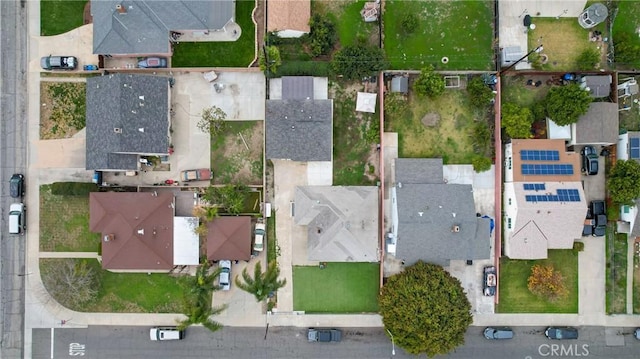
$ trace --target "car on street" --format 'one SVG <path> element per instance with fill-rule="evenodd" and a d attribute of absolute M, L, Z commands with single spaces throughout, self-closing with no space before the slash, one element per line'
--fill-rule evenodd
<path fill-rule="evenodd" d="M 180 330 L 176 327 L 155 327 L 150 329 L 150 340 L 155 341 L 178 340 L 184 339 L 184 330 Z"/>
<path fill-rule="evenodd" d="M 598 175 L 598 159 L 599 157 L 596 150 L 594 146 L 586 146 L 581 149 L 582 165 L 582 172 L 586 175 Z"/>
<path fill-rule="evenodd" d="M 578 339 L 578 329 L 571 327 L 548 327 L 545 331 L 545 336 L 550 339 L 562 340 L 569 339 Z"/>
<path fill-rule="evenodd" d="M 47 70 L 73 70 L 77 68 L 78 62 L 76 57 L 72 56 L 53 56 L 49 55 L 41 58 L 41 65 L 42 69 Z"/>
<path fill-rule="evenodd" d="M 603 237 L 606 233 L 607 218 L 606 213 L 606 206 L 605 201 L 599 200 L 590 202 L 589 211 L 592 217 L 591 221 L 593 229 L 592 236 Z"/>
<path fill-rule="evenodd" d="M 265 224 L 263 219 L 259 219 L 257 223 L 256 224 L 254 234 L 254 244 L 253 249 L 254 251 L 259 252 L 263 251 L 264 247 L 264 240 L 266 236 L 266 224 Z"/>
<path fill-rule="evenodd" d="M 23 197 L 25 192 L 24 189 L 24 175 L 22 174 L 13 174 L 10 180 L 10 196 L 13 198 L 19 198 Z"/>
<path fill-rule="evenodd" d="M 14 203 L 10 205 L 9 212 L 9 234 L 23 234 L 26 229 L 26 221 L 25 216 L 26 206 L 22 203 Z"/>
<path fill-rule="evenodd" d="M 219 266 L 221 270 L 219 277 L 219 285 L 223 291 L 226 291 L 230 290 L 231 267 L 231 261 L 229 260 L 220 260 L 219 262 Z"/>
<path fill-rule="evenodd" d="M 162 57 L 149 57 L 141 59 L 138 63 L 138 67 L 141 68 L 166 68 L 167 66 L 167 59 Z"/>
<path fill-rule="evenodd" d="M 308 342 L 340 342 L 342 337 L 342 332 L 338 329 L 324 329 L 308 328 Z"/>
<path fill-rule="evenodd" d="M 636 328 L 634 331 L 634 337 L 639 340 L 640 340 L 640 328 Z"/>
<path fill-rule="evenodd" d="M 484 337 L 487 339 L 492 340 L 513 339 L 513 332 L 511 328 L 507 327 L 487 327 L 484 331 Z"/>
<path fill-rule="evenodd" d="M 483 282 L 484 288 L 483 292 L 485 296 L 494 296 L 496 292 L 497 282 L 496 270 L 495 266 L 488 266 L 484 268 L 484 280 Z"/>

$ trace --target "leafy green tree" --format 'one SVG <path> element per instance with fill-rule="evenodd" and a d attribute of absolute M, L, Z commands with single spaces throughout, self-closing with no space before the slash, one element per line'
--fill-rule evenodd
<path fill-rule="evenodd" d="M 210 266 L 206 257 L 197 269 L 195 276 L 186 278 L 183 283 L 183 312 L 187 318 L 183 320 L 178 320 L 178 328 L 183 329 L 194 324 L 200 324 L 212 331 L 216 331 L 222 328 L 221 324 L 211 319 L 211 316 L 219 314 L 226 309 L 226 305 L 224 306 L 213 307 L 211 296 L 214 290 L 220 289 L 213 284 L 215 279 L 220 273 L 220 268 L 209 273 Z"/>
<path fill-rule="evenodd" d="M 592 100 L 589 93 L 583 89 L 577 84 L 571 84 L 569 85 L 552 87 L 547 94 L 544 101 L 546 105 L 547 116 L 560 126 L 571 124 L 577 122 L 580 116 L 586 113 Z"/>
<path fill-rule="evenodd" d="M 612 201 L 617 205 L 634 205 L 634 200 L 640 197 L 640 168 L 640 164 L 634 160 L 617 160 L 610 173 L 607 185 Z"/>
<path fill-rule="evenodd" d="M 467 91 L 469 94 L 469 98 L 472 105 L 481 108 L 485 107 L 489 105 L 494 96 L 493 92 L 489 86 L 485 84 L 481 76 L 476 76 L 471 79 L 467 85 Z"/>
<path fill-rule="evenodd" d="M 576 63 L 577 61 L 576 67 L 580 70 L 585 71 L 595 70 L 600 62 L 600 54 L 599 50 L 593 48 L 589 48 L 584 50 L 578 57 Z"/>
<path fill-rule="evenodd" d="M 337 40 L 337 33 L 335 25 L 328 17 L 315 13 L 311 18 L 309 22 L 310 28 L 310 32 L 308 36 L 311 53 L 313 57 L 329 54 L 333 48 Z"/>
<path fill-rule="evenodd" d="M 332 62 L 332 68 L 337 74 L 342 75 L 347 79 L 360 79 L 364 77 L 373 75 L 387 67 L 387 62 L 383 50 L 378 47 L 357 44 L 345 47 L 334 54 Z"/>
<path fill-rule="evenodd" d="M 492 159 L 488 157 L 477 155 L 473 157 L 472 162 L 473 167 L 474 171 L 478 173 L 485 172 L 491 169 L 492 161 Z"/>
<path fill-rule="evenodd" d="M 240 184 L 230 184 L 223 187 L 208 187 L 202 197 L 215 207 L 221 207 L 228 213 L 233 214 L 237 214 L 241 213 L 244 207 L 244 202 L 249 191 L 249 189 L 246 185 Z"/>
<path fill-rule="evenodd" d="M 418 27 L 419 23 L 419 19 L 417 15 L 413 13 L 410 12 L 405 14 L 404 15 L 400 23 L 402 31 L 407 34 L 411 34 L 415 32 L 415 31 Z"/>
<path fill-rule="evenodd" d="M 401 347 L 411 354 L 419 354 L 424 353 L 430 357 L 447 354 L 458 346 L 464 343 L 464 335 L 467 329 L 472 322 L 471 306 L 458 279 L 454 278 L 440 266 L 419 261 L 414 265 L 407 267 L 404 271 L 389 278 L 387 282 L 381 290 L 379 297 L 379 307 L 385 329 L 392 333 L 396 345 Z"/>
<path fill-rule="evenodd" d="M 533 121 L 533 117 L 530 110 L 527 108 L 521 107 L 514 103 L 504 103 L 501 110 L 501 124 L 503 128 L 505 128 L 506 133 L 512 138 L 531 138 L 531 128 Z"/>
<path fill-rule="evenodd" d="M 227 114 L 223 110 L 216 106 L 212 106 L 207 108 L 203 109 L 200 119 L 196 125 L 198 129 L 205 133 L 208 133 L 212 136 L 217 136 L 226 130 L 227 126 L 226 120 Z"/>
<path fill-rule="evenodd" d="M 434 72 L 434 68 L 431 64 L 427 67 L 422 69 L 420 74 L 418 78 L 414 81 L 413 88 L 415 92 L 419 95 L 425 95 L 429 97 L 434 98 L 439 96 L 444 93 L 445 87 L 445 82 L 444 77 Z"/>
<path fill-rule="evenodd" d="M 258 61 L 260 69 L 264 72 L 269 73 L 276 74 L 278 68 L 282 63 L 280 54 L 279 49 L 275 46 L 265 46 L 260 52 Z"/>
<path fill-rule="evenodd" d="M 267 269 L 262 273 L 261 263 L 258 261 L 254 267 L 254 274 L 252 278 L 245 267 L 242 273 L 242 282 L 237 275 L 235 278 L 235 283 L 237 287 L 255 296 L 256 300 L 259 302 L 267 298 L 272 293 L 285 286 L 286 284 L 286 279 L 279 280 L 280 271 L 277 262 L 273 261 L 269 262 Z"/>

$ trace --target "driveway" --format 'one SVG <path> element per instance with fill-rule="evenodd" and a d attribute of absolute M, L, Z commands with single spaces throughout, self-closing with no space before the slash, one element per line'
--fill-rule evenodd
<path fill-rule="evenodd" d="M 243 121 L 250 120 L 265 120 L 265 113 L 266 81 L 263 73 L 256 69 L 249 69 L 243 72 L 225 71 L 220 71 L 216 70 L 218 77 L 214 82 L 209 83 L 204 80 L 201 73 L 192 73 L 191 75 L 198 76 L 199 80 L 193 79 L 191 86 L 192 97 L 203 104 L 202 108 L 193 107 L 197 114 L 206 106 L 216 106 L 222 109 L 227 115 L 227 120 L 239 120 Z"/>

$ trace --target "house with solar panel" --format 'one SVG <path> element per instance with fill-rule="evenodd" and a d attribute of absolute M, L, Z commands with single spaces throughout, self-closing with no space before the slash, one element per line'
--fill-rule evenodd
<path fill-rule="evenodd" d="M 620 209 L 620 218 L 617 224 L 617 231 L 620 233 L 626 233 L 634 237 L 640 237 L 640 209 L 640 200 L 636 198 L 636 202 L 635 206 L 623 205 Z M 619 135 L 617 146 L 617 151 L 616 156 L 618 160 L 634 160 L 640 162 L 640 132 L 636 131 L 630 131 L 623 134 Z"/>
<path fill-rule="evenodd" d="M 514 140 L 505 146 L 504 171 L 505 178 L 503 199 L 504 219 L 503 217 L 504 239 L 503 254 L 512 259 L 546 259 L 549 249 L 571 249 L 575 239 L 581 238 L 585 218 L 587 211 L 587 204 L 581 180 L 580 161 L 579 153 L 567 152 L 564 140 L 536 139 Z"/>

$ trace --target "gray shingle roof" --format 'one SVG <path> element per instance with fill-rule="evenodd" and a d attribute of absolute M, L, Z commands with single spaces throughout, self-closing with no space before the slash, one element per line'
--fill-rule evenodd
<path fill-rule="evenodd" d="M 167 154 L 169 145 L 169 85 L 166 77 L 126 74 L 113 74 L 87 79 L 86 110 L 86 170 L 137 170 L 137 154 Z"/>
<path fill-rule="evenodd" d="M 576 144 L 603 144 L 601 143 L 612 144 L 617 143 L 619 130 L 618 109 L 618 105 L 614 103 L 604 102 L 595 102 L 590 104 L 589 108 L 587 113 L 580 117 L 576 125 Z"/>
<path fill-rule="evenodd" d="M 313 77 L 309 76 L 282 76 L 282 100 L 296 99 L 301 100 L 312 99 L 314 98 L 313 83 Z"/>
<path fill-rule="evenodd" d="M 235 15 L 235 0 L 195 1 L 186 0 L 180 1 L 128 0 L 91 0 L 91 11 L 93 18 L 93 49 L 95 54 L 159 54 L 170 53 L 169 35 L 170 31 L 205 30 L 215 30 L 222 29 Z M 120 4 L 126 13 L 121 13 L 115 9 Z"/>
<path fill-rule="evenodd" d="M 441 158 L 397 158 L 395 161 L 395 169 L 396 175 L 395 179 L 396 183 L 407 184 L 439 184 L 444 183 L 443 177 L 443 163 Z"/>
<path fill-rule="evenodd" d="M 447 266 L 452 259 L 463 260 L 488 259 L 490 255 L 490 240 L 489 219 L 480 218 L 476 216 L 472 189 L 472 185 L 448 184 L 403 184 L 401 188 L 397 188 L 398 222 L 398 237 L 396 257 L 404 261 L 406 265 L 411 265 L 419 260 L 440 265 Z"/>
<path fill-rule="evenodd" d="M 287 159 L 297 161 L 332 161 L 332 118 L 333 104 L 332 100 L 268 100 L 266 104 L 266 158 L 271 159 Z"/>
<path fill-rule="evenodd" d="M 378 261 L 378 188 L 373 186 L 312 186 L 308 187 L 297 187 L 295 191 L 295 224 L 307 226 L 307 251 L 308 259 L 314 261 L 361 262 L 373 262 Z"/>

